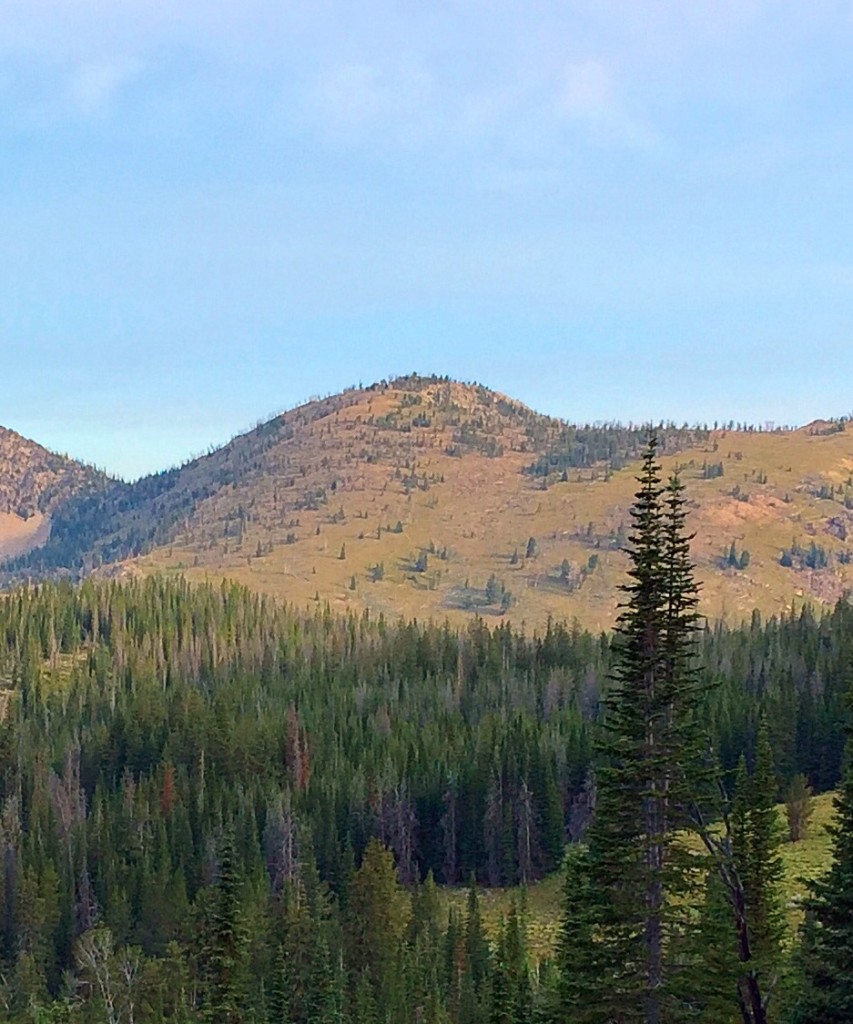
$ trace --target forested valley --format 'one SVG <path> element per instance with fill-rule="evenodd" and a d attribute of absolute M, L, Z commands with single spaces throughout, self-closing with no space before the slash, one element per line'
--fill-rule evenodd
<path fill-rule="evenodd" d="M 559 868 L 568 842 L 581 838 L 595 803 L 598 717 L 612 675 L 613 639 L 556 624 L 533 636 L 477 621 L 460 634 L 438 625 L 297 612 L 235 586 L 209 587 L 153 579 L 131 583 L 46 584 L 15 590 L 0 602 L 4 712 L 0 757 L 2 877 L 0 936 L 2 1012 L 11 1020 L 225 1020 L 307 1022 L 572 1020 L 558 1010 L 565 963 L 534 963 L 525 948 L 523 888 L 499 935 L 486 938 L 478 909 L 477 887 L 523 885 Z M 842 766 L 845 697 L 853 664 L 853 609 L 844 602 L 818 618 L 808 611 L 735 629 L 705 627 L 697 635 L 700 670 L 711 684 L 703 690 L 702 713 L 731 787 L 741 758 L 755 767 L 760 733 L 771 753 L 772 800 L 800 776 L 818 791 L 837 786 Z M 436 885 L 471 886 L 467 914 L 442 913 Z"/>
<path fill-rule="evenodd" d="M 853 267 L 841 235 L 853 145 L 853 2 L 407 0 L 7 0 L 0 14 L 3 246 L 0 413 L 0 1024 L 853 1024 Z"/>

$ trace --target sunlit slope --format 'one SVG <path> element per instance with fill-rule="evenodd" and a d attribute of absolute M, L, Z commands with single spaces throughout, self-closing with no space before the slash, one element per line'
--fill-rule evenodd
<path fill-rule="evenodd" d="M 296 409 L 192 466 L 190 476 L 202 497 L 175 528 L 169 543 L 125 566 L 126 571 L 175 571 L 193 578 L 232 578 L 299 604 L 319 599 L 337 608 L 460 621 L 474 613 L 540 626 L 551 615 L 599 628 L 613 623 L 628 559 L 622 551 L 634 489 L 633 466 L 612 470 L 604 460 L 588 466 L 533 473 L 530 468 L 560 449 L 562 426 L 484 388 L 411 379 L 394 385 L 354 391 Z M 736 622 L 754 610 L 773 614 L 805 601 L 833 603 L 853 581 L 853 431 L 823 424 L 788 432 L 719 430 L 672 435 L 663 461 L 666 472 L 679 467 L 687 489 L 704 613 Z"/>

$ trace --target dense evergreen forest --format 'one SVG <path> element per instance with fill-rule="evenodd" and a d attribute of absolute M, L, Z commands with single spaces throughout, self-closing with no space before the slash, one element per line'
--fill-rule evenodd
<path fill-rule="evenodd" d="M 516 1021 L 548 1013 L 558 974 L 546 964 L 534 973 L 525 950 L 523 905 L 507 920 L 498 941 L 485 940 L 474 887 L 464 919 L 440 917 L 434 883 L 490 886 L 528 883 L 560 866 L 567 841 L 581 837 L 593 808 L 600 751 L 594 741 L 612 673 L 613 641 L 556 623 L 532 636 L 477 621 L 459 635 L 446 626 L 295 612 L 235 586 L 201 587 L 154 579 L 130 583 L 48 584 L 16 590 L 0 601 L 0 669 L 5 710 L 0 738 L 0 897 L 0 1005 L 10 1019 L 291 1021 L 296 1022 Z M 838 784 L 844 741 L 844 698 L 853 664 L 853 608 L 843 603 L 819 618 L 806 609 L 783 619 L 698 631 L 699 664 L 707 681 L 702 714 L 731 781 L 741 757 L 753 769 L 765 735 L 773 799 L 801 774 L 818 790 Z"/>

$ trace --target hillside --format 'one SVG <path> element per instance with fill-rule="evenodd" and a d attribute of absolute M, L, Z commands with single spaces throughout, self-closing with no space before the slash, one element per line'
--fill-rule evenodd
<path fill-rule="evenodd" d="M 76 495 L 88 493 L 103 487 L 107 477 L 90 467 L 53 452 L 11 430 L 0 427 L 0 558 L 8 558 L 20 555 L 45 542 L 49 536 L 52 513 Z"/>
<path fill-rule="evenodd" d="M 461 621 L 475 613 L 537 625 L 551 616 L 599 628 L 612 624 L 627 560 L 623 552 L 634 485 L 631 467 L 643 443 L 644 430 L 613 425 L 576 429 L 482 387 L 435 378 L 412 377 L 349 391 L 293 409 L 186 466 L 65 505 L 57 517 L 51 542 L 22 566 L 24 572 L 71 568 L 125 573 L 180 572 L 194 579 L 228 577 L 301 605 L 318 598 L 335 608 Z M 769 614 L 805 601 L 833 603 L 853 580 L 853 432 L 829 420 L 793 431 L 661 428 L 666 470 L 679 466 L 687 488 L 704 611 L 710 616 L 736 622 L 757 608 Z"/>

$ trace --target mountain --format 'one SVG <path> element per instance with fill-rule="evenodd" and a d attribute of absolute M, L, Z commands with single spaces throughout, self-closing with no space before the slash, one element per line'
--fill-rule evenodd
<path fill-rule="evenodd" d="M 11 430 L 0 427 L 0 558 L 15 557 L 45 543 L 49 535 L 52 514 L 74 497 L 100 489 L 107 480 L 105 475 L 79 462 L 53 452 Z"/>
<path fill-rule="evenodd" d="M 614 621 L 627 562 L 624 552 L 634 487 L 632 468 L 645 440 L 644 428 L 611 424 L 581 427 L 541 415 L 480 385 L 412 376 L 310 402 L 283 414 L 185 466 L 129 484 L 113 482 L 66 499 L 53 511 L 51 537 L 41 548 L 6 566 L 16 574 L 39 575 L 62 569 L 83 573 L 182 573 L 191 578 L 232 578 L 300 605 L 319 599 L 341 609 L 459 621 L 475 613 L 540 626 L 550 616 L 604 629 Z M 687 488 L 704 611 L 711 617 L 738 621 L 756 609 L 770 614 L 807 601 L 833 603 L 853 582 L 853 433 L 843 421 L 826 420 L 795 431 L 659 426 L 666 471 L 679 467 Z"/>

